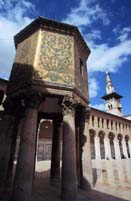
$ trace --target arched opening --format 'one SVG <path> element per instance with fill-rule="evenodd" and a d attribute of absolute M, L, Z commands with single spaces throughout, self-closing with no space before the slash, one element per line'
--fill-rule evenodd
<path fill-rule="evenodd" d="M 96 158 L 95 153 L 94 139 L 96 132 L 92 129 L 89 130 L 90 138 L 90 142 L 91 154 L 91 158 L 94 159 Z"/>
<path fill-rule="evenodd" d="M 38 135 L 37 150 L 37 161 L 46 160 L 50 160 L 51 158 L 51 153 L 52 141 L 52 137 L 53 129 L 52 120 L 48 120 L 42 119 L 39 124 L 38 131 Z"/>
<path fill-rule="evenodd" d="M 129 140 L 129 136 L 127 134 L 125 137 L 127 152 L 128 156 L 129 159 L 131 157 L 130 154 L 129 146 L 128 142 Z"/>
<path fill-rule="evenodd" d="M 105 135 L 103 131 L 100 131 L 98 135 L 100 139 L 100 147 L 101 159 L 105 159 L 105 152 L 104 139 L 104 135 Z"/>
<path fill-rule="evenodd" d="M 123 151 L 122 142 L 122 135 L 120 134 L 118 134 L 119 146 L 120 150 L 120 154 L 122 159 L 125 158 Z"/>
<path fill-rule="evenodd" d="M 115 154 L 114 141 L 114 134 L 113 133 L 109 133 L 109 139 L 111 151 L 111 156 L 114 160 L 115 158 Z"/>

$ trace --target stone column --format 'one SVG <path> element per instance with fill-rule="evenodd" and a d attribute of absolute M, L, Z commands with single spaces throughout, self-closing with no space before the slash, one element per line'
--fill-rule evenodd
<path fill-rule="evenodd" d="M 16 144 L 18 132 L 19 124 L 19 118 L 17 122 L 16 120 L 16 125 L 14 131 L 13 137 L 12 138 L 12 142 L 10 154 L 10 158 L 9 160 L 7 173 L 6 180 L 5 188 L 4 193 L 5 194 L 7 195 L 7 199 L 9 195 L 7 194 L 10 193 L 11 193 L 11 188 L 13 180 L 13 176 L 14 164 L 15 154 L 16 148 Z"/>
<path fill-rule="evenodd" d="M 129 140 L 128 143 L 129 149 L 130 157 L 131 159 L 131 140 Z"/>
<path fill-rule="evenodd" d="M 80 128 L 79 121 L 79 110 L 78 112 L 76 108 L 75 119 L 75 125 L 76 139 L 76 156 L 77 170 L 77 176 L 78 186 L 80 186 L 80 181 L 81 183 L 80 179 L 81 175 L 80 164 L 80 159 L 81 161 L 80 156 L 80 130 L 79 126 Z"/>
<path fill-rule="evenodd" d="M 63 109 L 63 143 L 62 162 L 62 197 L 64 201 L 75 201 L 77 196 L 77 177 L 76 158 L 76 145 L 75 126 L 74 118 L 75 112 L 75 107 L 76 103 L 74 99 L 72 97 L 66 96 L 65 96 L 62 103 Z"/>
<path fill-rule="evenodd" d="M 93 177 L 92 166 L 91 155 L 90 144 L 89 127 L 90 107 L 83 107 L 83 105 L 80 111 L 80 131 L 81 153 L 81 186 L 80 186 L 82 189 L 89 190 L 89 187 L 90 189 L 92 185 L 93 187 Z"/>
<path fill-rule="evenodd" d="M 125 138 L 123 138 L 122 141 L 123 153 L 125 158 L 128 158 L 127 148 Z"/>
<path fill-rule="evenodd" d="M 121 159 L 120 148 L 119 144 L 119 140 L 115 138 L 114 139 L 114 143 L 115 155 L 116 160 L 117 159 Z"/>
<path fill-rule="evenodd" d="M 105 137 L 104 139 L 105 153 L 105 159 L 112 159 L 111 152 L 111 147 L 110 142 L 108 137 Z"/>
<path fill-rule="evenodd" d="M 53 120 L 53 132 L 52 147 L 51 165 L 50 181 L 53 182 L 58 182 L 60 179 L 60 144 L 61 128 L 61 123 L 62 121 L 59 117 Z"/>
<path fill-rule="evenodd" d="M 78 183 L 79 187 L 82 187 L 83 185 L 83 173 L 82 158 L 83 147 L 85 142 L 83 144 L 84 134 L 85 120 L 85 116 L 84 109 L 85 109 L 82 105 L 78 104 L 80 105 L 76 108 L 75 126 L 76 124 L 76 145 L 77 161 L 77 173 Z"/>
<path fill-rule="evenodd" d="M 16 119 L 15 114 L 16 116 L 17 105 L 15 105 L 15 108 L 12 101 L 8 99 L 8 100 L 5 101 L 4 106 L 5 109 L 4 114 L 1 120 L 0 121 L 0 199 L 2 199 L 5 188 L 7 180 L 8 169 L 10 157 L 12 143 L 14 136 L 16 133 L 17 122 Z"/>
<path fill-rule="evenodd" d="M 100 148 L 100 138 L 97 136 L 95 136 L 94 139 L 95 153 L 96 159 L 101 159 Z"/>
<path fill-rule="evenodd" d="M 30 201 L 31 197 L 32 189 L 35 163 L 35 155 L 36 149 L 35 149 L 37 137 L 37 124 L 38 108 L 42 98 L 39 94 L 32 94 L 26 101 L 28 102 L 25 102 L 26 106 L 25 115 L 24 119 L 22 132 L 21 137 L 20 146 L 19 150 L 17 163 L 15 176 L 13 190 L 12 199 L 10 200 L 15 201 Z"/>

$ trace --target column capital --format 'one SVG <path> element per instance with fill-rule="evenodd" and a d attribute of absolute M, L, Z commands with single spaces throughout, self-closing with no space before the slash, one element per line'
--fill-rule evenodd
<path fill-rule="evenodd" d="M 24 108 L 22 105 L 21 100 L 19 99 L 15 99 L 8 97 L 7 97 L 4 102 L 3 105 L 5 114 L 8 115 L 16 116 L 19 117 L 23 114 Z"/>
<path fill-rule="evenodd" d="M 66 115 L 71 113 L 74 114 L 75 112 L 75 110 L 78 104 L 79 104 L 78 100 L 71 96 L 67 96 L 69 95 L 65 96 L 64 97 L 62 101 L 62 102 L 61 106 L 62 104 L 63 115 Z"/>
<path fill-rule="evenodd" d="M 27 108 L 30 107 L 28 108 L 38 109 L 38 108 L 40 104 L 44 99 L 44 96 L 42 92 L 34 90 L 33 90 L 31 91 L 30 91 L 22 101 L 23 101 L 23 105 Z"/>
<path fill-rule="evenodd" d="M 90 114 L 90 107 L 89 106 L 85 107 L 79 104 L 77 108 L 76 109 L 76 119 L 78 119 L 79 121 L 83 121 L 86 120 L 84 119 L 89 120 Z"/>

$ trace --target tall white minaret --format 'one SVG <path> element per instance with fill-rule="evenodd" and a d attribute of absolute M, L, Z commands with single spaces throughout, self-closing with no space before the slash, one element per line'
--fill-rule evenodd
<path fill-rule="evenodd" d="M 106 94 L 110 94 L 114 92 L 114 90 L 115 92 L 114 87 L 111 80 L 109 72 L 106 72 Z"/>
<path fill-rule="evenodd" d="M 119 116 L 123 116 L 122 109 L 122 105 L 120 101 L 120 100 L 122 97 L 122 96 L 115 92 L 115 90 L 112 82 L 110 77 L 110 73 L 108 71 L 106 74 L 106 95 L 102 97 L 105 101 L 105 106 L 106 112 Z"/>

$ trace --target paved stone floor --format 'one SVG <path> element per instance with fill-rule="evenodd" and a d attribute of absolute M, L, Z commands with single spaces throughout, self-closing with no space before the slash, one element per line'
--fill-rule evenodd
<path fill-rule="evenodd" d="M 94 188 L 88 192 L 83 191 L 79 189 L 78 196 L 78 201 L 131 201 L 131 159 L 125 159 L 121 160 L 104 160 L 100 161 L 96 160 L 92 161 L 94 178 Z M 59 184 L 51 185 L 49 182 L 50 165 L 50 161 L 45 161 L 43 162 L 37 162 L 36 169 L 36 173 L 35 177 L 33 193 L 32 197 L 32 201 L 60 201 L 60 186 Z"/>
<path fill-rule="evenodd" d="M 104 160 L 100 162 L 101 161 L 95 160 L 94 159 L 93 164 L 94 178 L 94 190 L 98 191 L 102 193 L 102 192 L 115 197 L 119 200 L 120 199 L 131 201 L 131 159 L 123 159 L 121 160 Z"/>

